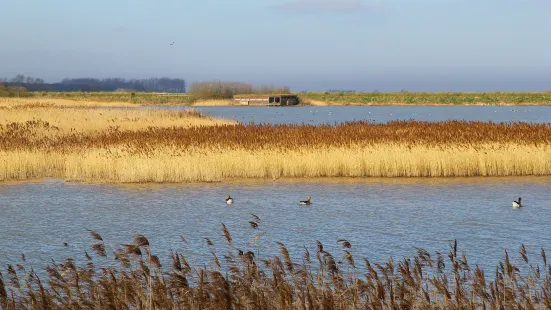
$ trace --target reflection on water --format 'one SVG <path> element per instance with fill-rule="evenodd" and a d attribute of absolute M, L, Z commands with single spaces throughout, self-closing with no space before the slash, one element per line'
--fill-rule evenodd
<path fill-rule="evenodd" d="M 54 180 L 20 183 L 0 183 L 0 266 L 20 262 L 20 253 L 24 253 L 36 269 L 51 261 L 73 256 L 82 262 L 84 250 L 88 250 L 91 240 L 86 229 L 97 230 L 111 248 L 131 241 L 133 234 L 142 233 L 149 238 L 153 252 L 166 262 L 171 248 L 188 254 L 198 262 L 204 262 L 207 249 L 204 238 L 209 236 L 219 248 L 224 244 L 220 223 L 226 223 L 238 248 L 254 251 L 248 241 L 258 233 L 249 227 L 252 212 L 263 220 L 262 255 L 279 253 L 276 241 L 283 242 L 295 258 L 301 258 L 304 244 L 313 252 L 319 239 L 328 250 L 340 258 L 340 249 L 336 241 L 340 238 L 349 239 L 354 255 L 365 256 L 373 262 L 383 262 L 390 256 L 396 259 L 415 254 L 415 247 L 447 253 L 449 241 L 457 238 L 460 248 L 465 249 L 471 262 L 493 267 L 503 256 L 503 248 L 509 249 L 514 259 L 520 259 L 518 248 L 523 242 L 529 253 L 536 256 L 542 246 L 548 248 L 551 238 L 548 222 L 551 211 L 551 177 L 523 177 L 522 178 L 336 179 L 259 181 L 239 181 L 223 183 L 193 184 L 157 184 L 125 185 L 70 183 Z M 521 196 L 526 207 L 518 210 L 512 210 L 511 201 Z M 298 201 L 312 195 L 312 206 L 299 206 Z M 228 192 L 236 199 L 232 206 L 225 205 L 225 196 Z M 184 236 L 191 243 L 186 248 L 179 235 Z"/>
<path fill-rule="evenodd" d="M 485 121 L 504 122 L 517 121 L 543 123 L 551 121 L 551 106 L 337 106 L 327 107 L 305 106 L 291 106 L 289 107 L 196 107 L 196 109 L 208 115 L 216 117 L 230 118 L 243 123 L 263 123 L 282 124 L 287 123 L 304 124 L 332 124 L 341 122 L 362 120 L 379 123 L 395 120 L 439 121 L 450 120 Z M 152 109 L 182 109 L 185 107 L 171 106 L 165 107 L 155 106 L 142 107 Z"/>

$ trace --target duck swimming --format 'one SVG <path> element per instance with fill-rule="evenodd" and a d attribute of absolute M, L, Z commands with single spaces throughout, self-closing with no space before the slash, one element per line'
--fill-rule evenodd
<path fill-rule="evenodd" d="M 309 195 L 307 200 L 300 201 L 299 204 L 300 205 L 310 205 L 311 203 L 311 198 Z"/>
<path fill-rule="evenodd" d="M 228 193 L 226 200 L 227 205 L 228 204 L 232 204 L 234 202 L 233 197 L 232 199 Z"/>
<path fill-rule="evenodd" d="M 522 207 L 521 200 L 521 196 L 520 198 L 519 196 L 518 201 L 512 201 L 512 204 L 513 208 L 516 208 L 514 209 Z"/>

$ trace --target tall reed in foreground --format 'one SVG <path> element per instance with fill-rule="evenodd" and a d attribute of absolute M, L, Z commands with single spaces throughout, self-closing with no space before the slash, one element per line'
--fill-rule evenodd
<path fill-rule="evenodd" d="M 253 248 L 238 248 L 226 226 L 221 225 L 226 244 L 221 252 L 209 238 L 205 238 L 211 254 L 210 262 L 195 266 L 189 263 L 189 257 L 171 250 L 170 266 L 164 266 L 158 256 L 152 253 L 148 238 L 137 234 L 132 241 L 110 252 L 101 235 L 94 231 L 90 231 L 93 241 L 90 253 L 85 252 L 86 262 L 82 263 L 71 258 L 59 263 L 54 262 L 46 267 L 47 278 L 41 278 L 34 269 L 26 267 L 24 255 L 22 264 L 8 265 L 4 273 L 0 273 L 0 306 L 4 309 L 241 309 L 503 309 L 549 309 L 551 305 L 551 266 L 548 262 L 543 248 L 539 259 L 528 257 L 525 247 L 521 244 L 520 253 L 525 265 L 521 267 L 513 264 L 507 251 L 503 260 L 492 272 L 484 271 L 477 265 L 470 265 L 466 253 L 458 250 L 457 243 L 453 242 L 447 255 L 438 253 L 432 254 L 419 248 L 416 256 L 398 261 L 391 259 L 381 264 L 354 255 L 354 244 L 344 239 L 336 240 L 342 247 L 342 253 L 330 254 L 318 240 L 315 253 L 305 248 L 302 259 L 292 259 L 285 245 L 278 242 L 280 255 L 260 258 Z M 259 232 L 254 241 L 262 237 L 262 222 L 256 217 L 251 222 L 251 227 Z"/>

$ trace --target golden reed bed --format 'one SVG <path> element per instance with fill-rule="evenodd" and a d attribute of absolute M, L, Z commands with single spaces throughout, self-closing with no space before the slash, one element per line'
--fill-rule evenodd
<path fill-rule="evenodd" d="M 543 248 L 538 255 L 528 255 L 527 249 L 521 244 L 519 256 L 505 251 L 503 260 L 493 269 L 485 270 L 469 261 L 467 253 L 458 249 L 456 241 L 452 242 L 448 253 L 432 253 L 418 247 L 416 256 L 382 262 L 373 262 L 355 252 L 355 245 L 344 239 L 337 239 L 343 250 L 330 254 L 320 241 L 310 252 L 305 245 L 302 258 L 291 257 L 288 248 L 282 243 L 276 242 L 280 255 L 266 255 L 258 239 L 264 240 L 264 222 L 252 213 L 251 230 L 257 235 L 249 240 L 234 240 L 226 226 L 222 224 L 223 240 L 205 238 L 209 253 L 205 255 L 202 263 L 194 264 L 190 257 L 190 247 L 183 236 L 183 251 L 170 251 L 170 259 L 164 263 L 155 253 L 155 248 L 144 235 L 136 235 L 131 242 L 112 249 L 99 233 L 90 230 L 93 242 L 83 258 L 67 258 L 63 261 L 47 263 L 45 270 L 27 261 L 23 254 L 19 264 L 9 264 L 4 273 L 0 272 L 0 308 L 8 310 L 25 309 L 230 309 L 473 309 L 551 309 L 551 268 Z M 515 261 L 515 256 L 523 259 Z"/>
<path fill-rule="evenodd" d="M 448 121 L 435 123 L 398 121 L 385 124 L 372 124 L 365 122 L 348 123 L 336 126 L 284 125 L 240 125 L 232 121 L 211 119 L 193 111 L 167 111 L 132 109 L 104 109 L 64 106 L 46 106 L 38 103 L 12 104 L 0 101 L 0 180 L 20 180 L 49 177 L 71 180 L 85 180 L 115 182 L 168 182 L 221 181 L 232 178 L 345 177 L 417 177 L 551 175 L 551 124 L 508 123 L 500 124 L 481 122 Z"/>

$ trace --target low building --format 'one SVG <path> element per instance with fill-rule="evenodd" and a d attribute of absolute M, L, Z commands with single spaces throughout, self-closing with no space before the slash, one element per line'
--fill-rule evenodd
<path fill-rule="evenodd" d="M 296 95 L 286 94 L 247 94 L 245 95 L 234 95 L 234 100 L 237 105 L 260 106 L 284 106 L 295 105 L 299 103 L 299 99 Z"/>

